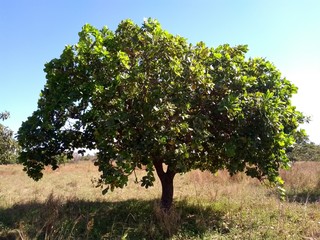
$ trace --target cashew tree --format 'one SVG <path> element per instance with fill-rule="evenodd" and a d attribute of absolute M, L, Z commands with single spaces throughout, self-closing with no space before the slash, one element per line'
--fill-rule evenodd
<path fill-rule="evenodd" d="M 66 154 L 71 158 L 73 151 L 97 150 L 97 159 L 95 163 L 101 173 L 96 185 L 103 187 L 102 193 L 127 185 L 129 175 L 140 168 L 146 169 L 145 176 L 138 180 L 144 188 L 152 186 L 157 173 L 162 185 L 161 207 L 166 210 L 170 209 L 173 201 L 173 181 L 176 174 L 185 173 L 193 169 L 207 170 L 214 173 L 221 169 L 226 169 L 232 174 L 244 171 L 247 175 L 281 185 L 278 169 L 290 166 L 286 151 L 295 141 L 299 124 L 304 121 L 304 116 L 291 104 L 290 97 L 298 90 L 293 84 L 283 77 L 273 64 L 262 58 L 246 58 L 247 46 L 243 45 L 232 47 L 226 44 L 215 48 L 206 46 L 205 43 L 189 44 L 185 38 L 171 34 L 162 28 L 157 20 L 148 19 L 140 26 L 129 20 L 122 21 L 114 32 L 106 27 L 100 30 L 88 24 L 84 25 L 79 35 L 78 43 L 66 46 L 60 57 L 56 58 L 45 64 L 45 68 L 47 83 L 41 92 L 38 107 L 19 129 L 18 139 L 22 149 L 20 160 L 29 176 L 36 180 L 41 179 L 44 166 L 51 165 L 53 169 L 58 168 L 57 155 Z"/>

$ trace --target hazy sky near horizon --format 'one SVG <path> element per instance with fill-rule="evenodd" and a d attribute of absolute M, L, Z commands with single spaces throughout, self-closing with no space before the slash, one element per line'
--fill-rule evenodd
<path fill-rule="evenodd" d="M 89 23 L 100 29 L 106 25 L 114 31 L 121 20 L 129 18 L 140 25 L 145 17 L 151 17 L 159 20 L 163 28 L 174 34 L 180 35 L 188 39 L 192 44 L 203 40 L 210 48 L 227 43 L 231 45 L 247 44 L 250 50 L 247 57 L 263 57 L 274 63 L 284 76 L 298 86 L 299 91 L 292 101 L 299 110 L 312 118 L 312 122 L 304 127 L 312 140 L 320 145 L 320 112 L 318 106 L 320 99 L 319 89 L 320 85 L 320 1 L 316 0 L 207 0 L 161 0 L 157 1 L 137 0 L 67 0 L 0 0 L 0 86 L 1 90 L 0 99 L 0 112 L 7 110 L 11 115 L 10 119 L 0 123 L 7 126 L 16 132 L 23 121 L 27 119 L 37 107 L 37 101 L 46 81 L 43 69 L 45 63 L 60 56 L 65 45 L 78 43 L 78 33 L 84 24 Z"/>

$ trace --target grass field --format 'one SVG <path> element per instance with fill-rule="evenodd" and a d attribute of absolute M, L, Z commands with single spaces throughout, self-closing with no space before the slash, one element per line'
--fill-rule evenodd
<path fill-rule="evenodd" d="M 223 170 L 214 176 L 206 172 L 195 171 L 182 175 L 177 175 L 175 179 L 175 204 L 173 210 L 167 215 L 162 213 L 158 206 L 158 199 L 160 195 L 160 187 L 158 179 L 153 188 L 145 189 L 134 183 L 133 177 L 125 189 L 118 189 L 104 196 L 100 194 L 102 190 L 93 187 L 91 180 L 99 176 L 96 168 L 90 161 L 65 164 L 56 171 L 46 170 L 42 180 L 35 182 L 27 177 L 19 165 L 0 166 L 0 239 L 291 239 L 320 239 L 320 163 L 312 162 L 297 162 L 290 171 L 281 173 L 286 182 L 287 194 L 287 201 L 280 202 L 275 191 L 262 185 L 257 181 L 241 174 L 231 177 Z M 143 174 L 142 170 L 137 172 L 138 176 Z"/>

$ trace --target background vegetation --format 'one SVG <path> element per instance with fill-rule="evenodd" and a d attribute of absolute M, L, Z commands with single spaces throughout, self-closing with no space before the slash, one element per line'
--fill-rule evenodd
<path fill-rule="evenodd" d="M 14 139 L 12 130 L 0 123 L 0 164 L 5 164 L 16 163 L 19 151 L 19 147 L 16 140 Z M 9 112 L 0 112 L 0 120 L 6 120 L 10 116 Z"/>
<path fill-rule="evenodd" d="M 298 144 L 297 144 L 288 155 L 291 160 L 291 161 L 295 162 L 296 161 L 320 161 L 320 145 L 318 145 L 312 142 L 302 142 Z"/>

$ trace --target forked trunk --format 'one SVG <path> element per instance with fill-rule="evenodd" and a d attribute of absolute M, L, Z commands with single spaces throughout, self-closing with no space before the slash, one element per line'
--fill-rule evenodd
<path fill-rule="evenodd" d="M 171 171 L 172 170 L 168 167 L 166 172 L 164 171 L 162 161 L 154 161 L 154 165 L 157 173 L 160 179 L 162 187 L 162 191 L 161 202 L 160 201 L 161 206 L 160 206 L 165 212 L 169 211 L 172 205 L 173 201 L 173 194 L 174 190 L 173 185 L 173 181 L 175 174 L 175 172 Z"/>

